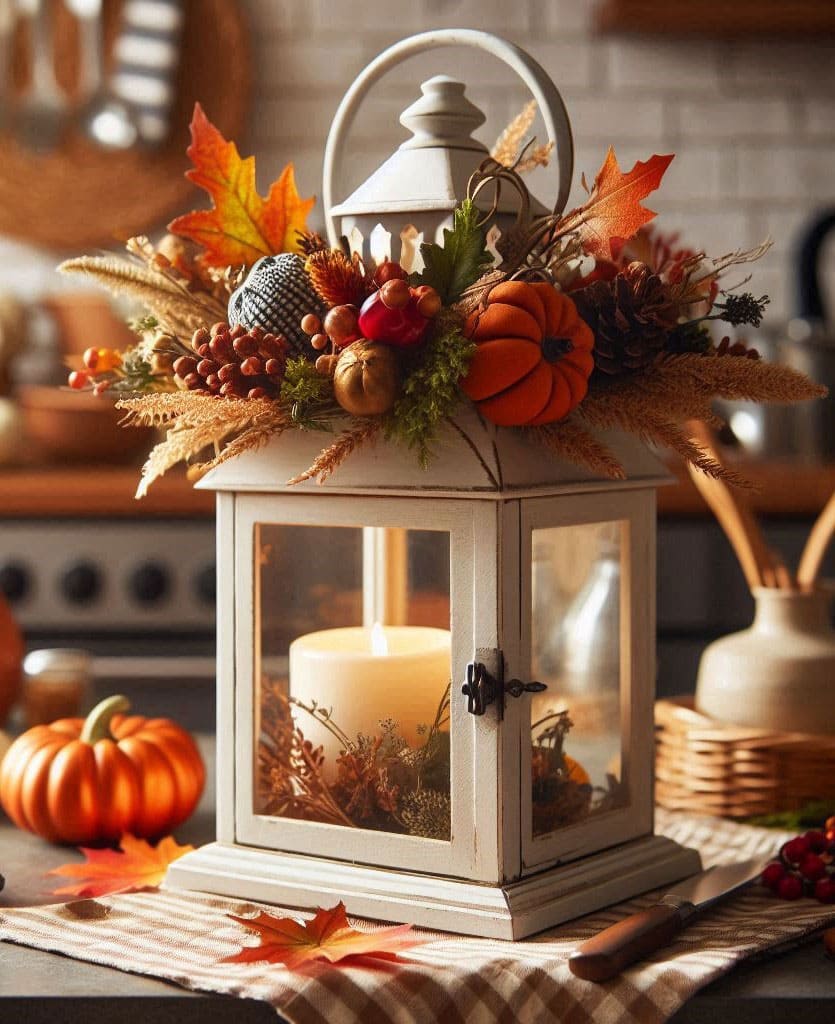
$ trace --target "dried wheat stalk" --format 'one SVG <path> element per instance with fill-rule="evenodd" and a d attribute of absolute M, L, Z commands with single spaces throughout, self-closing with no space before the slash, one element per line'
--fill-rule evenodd
<path fill-rule="evenodd" d="M 539 443 L 552 454 L 607 478 L 621 480 L 627 478 L 624 469 L 612 452 L 572 415 L 558 422 L 539 427 L 527 428 L 526 432 L 534 442 Z"/>
<path fill-rule="evenodd" d="M 187 338 L 200 327 L 226 318 L 226 308 L 216 299 L 207 293 L 190 291 L 185 284 L 174 280 L 161 271 L 113 256 L 94 257 L 84 256 L 64 261 L 57 269 L 64 274 L 91 278 L 114 294 L 132 299 L 146 308 L 155 316 L 163 330 L 180 338 Z"/>
<path fill-rule="evenodd" d="M 153 482 L 178 463 L 191 460 L 208 447 L 214 447 L 216 455 L 196 468 L 199 475 L 246 451 L 262 446 L 270 437 L 282 432 L 290 426 L 289 415 L 270 399 L 219 399 L 187 392 L 169 394 L 155 394 L 122 401 L 117 405 L 126 411 L 125 424 L 168 427 L 166 438 L 153 448 L 143 468 L 136 498 L 144 497 Z"/>
<path fill-rule="evenodd" d="M 327 448 L 322 451 L 307 470 L 287 481 L 287 486 L 293 486 L 314 478 L 320 485 L 354 452 L 377 435 L 382 427 L 379 419 L 369 419 L 365 421 L 355 421 L 355 425 L 345 431 Z"/>
<path fill-rule="evenodd" d="M 490 154 L 497 162 L 507 167 L 511 167 L 515 165 L 519 157 L 523 141 L 532 125 L 536 115 L 537 105 L 535 100 L 530 100 L 504 129 L 496 140 Z"/>
<path fill-rule="evenodd" d="M 681 420 L 680 407 L 682 402 L 674 399 L 668 407 L 660 406 L 635 388 L 592 390 L 577 409 L 577 414 L 591 426 L 606 430 L 619 429 L 635 435 L 646 443 L 672 448 L 687 461 L 712 477 L 724 479 L 735 486 L 748 487 L 744 478 L 720 465 L 690 439 L 678 424 Z M 694 400 L 694 406 L 704 410 L 700 402 Z M 707 414 L 714 420 L 708 405 Z M 695 415 L 686 418 L 699 418 Z"/>
<path fill-rule="evenodd" d="M 524 149 L 514 167 L 518 174 L 522 174 L 527 173 L 539 167 L 547 167 L 550 161 L 550 156 L 554 149 L 554 142 L 550 141 L 540 145 L 531 145 L 529 149 Z"/>

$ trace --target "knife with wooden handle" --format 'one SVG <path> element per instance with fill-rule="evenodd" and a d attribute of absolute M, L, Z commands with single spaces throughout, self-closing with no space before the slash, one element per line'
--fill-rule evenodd
<path fill-rule="evenodd" d="M 715 867 L 683 881 L 667 893 L 654 905 L 610 926 L 582 944 L 569 958 L 569 968 L 574 975 L 584 980 L 600 983 L 615 977 L 630 965 L 669 945 L 692 917 L 714 903 L 748 884 L 760 875 L 768 859 L 758 858 L 743 862 Z"/>

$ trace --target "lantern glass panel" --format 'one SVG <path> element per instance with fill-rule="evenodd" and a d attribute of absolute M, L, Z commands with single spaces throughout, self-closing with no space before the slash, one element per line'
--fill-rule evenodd
<path fill-rule="evenodd" d="M 450 649 L 450 537 L 444 531 L 268 524 L 255 525 L 255 748 L 253 810 L 256 815 L 296 819 L 443 840 L 450 837 L 450 754 L 449 727 Z"/>
<path fill-rule="evenodd" d="M 621 688 L 623 651 L 623 552 L 627 546 L 628 528 L 624 522 L 602 522 L 551 527 L 533 530 L 531 575 L 532 583 L 531 645 L 533 678 L 546 684 L 547 690 L 533 695 L 531 703 L 532 832 L 536 838 L 629 804 L 623 769 L 623 734 Z"/>

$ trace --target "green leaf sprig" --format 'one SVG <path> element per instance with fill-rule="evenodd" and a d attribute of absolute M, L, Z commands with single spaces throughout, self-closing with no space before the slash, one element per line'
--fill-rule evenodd
<path fill-rule="evenodd" d="M 486 247 L 484 230 L 478 223 L 479 212 L 471 200 L 466 199 L 454 210 L 453 230 L 443 229 L 444 242 L 442 246 L 435 243 L 422 243 L 420 250 L 424 263 L 424 270 L 411 278 L 412 286 L 428 285 L 435 288 L 445 306 L 451 305 L 459 299 L 464 291 L 480 277 L 492 265 L 493 259 Z"/>

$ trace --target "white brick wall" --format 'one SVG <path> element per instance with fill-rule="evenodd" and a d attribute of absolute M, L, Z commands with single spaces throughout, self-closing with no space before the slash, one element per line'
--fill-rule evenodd
<path fill-rule="evenodd" d="M 754 271 L 753 289 L 772 293 L 769 321 L 777 325 L 792 313 L 794 286 L 791 276 L 792 254 L 797 235 L 816 209 L 835 202 L 835 48 L 831 40 L 818 43 L 756 39 L 731 43 L 708 39 L 598 37 L 591 26 L 595 0 L 418 0 L 397 6 L 383 0 L 244 0 L 252 18 L 262 84 L 246 145 L 259 156 L 264 179 L 289 159 L 295 160 L 300 188 L 319 194 L 321 155 L 330 118 L 352 77 L 376 53 L 405 34 L 435 27 L 478 27 L 497 32 L 526 48 L 546 68 L 564 95 L 575 133 L 577 178 L 571 200 L 580 200 L 579 173 L 592 177 L 611 141 L 624 168 L 656 151 L 677 153 L 659 192 L 649 201 L 664 228 L 681 232 L 683 241 L 719 253 L 740 245 L 751 246 L 770 234 L 776 246 Z M 525 99 L 525 90 L 498 61 L 475 52 L 440 51 L 410 62 L 375 86 L 346 154 L 346 191 L 363 179 L 404 137 L 396 116 L 417 94 L 421 79 L 444 70 L 468 82 L 468 93 L 489 117 L 481 136 L 488 144 Z M 546 201 L 553 190 L 553 179 L 539 172 L 531 186 Z M 835 308 L 835 245 L 827 260 Z"/>
<path fill-rule="evenodd" d="M 777 324 L 791 313 L 793 283 L 790 277 L 792 250 L 798 231 L 818 207 L 835 203 L 835 46 L 832 41 L 810 42 L 750 40 L 730 43 L 717 39 L 626 38 L 594 35 L 591 23 L 595 0 L 414 0 L 400 5 L 385 0 L 241 0 L 251 23 L 257 85 L 249 130 L 240 147 L 257 155 L 262 188 L 292 158 L 303 194 L 320 193 L 321 157 L 328 126 L 339 99 L 360 69 L 379 51 L 402 36 L 434 27 L 479 27 L 502 34 L 531 52 L 545 67 L 563 93 L 573 123 L 577 152 L 577 178 L 571 200 L 578 201 L 580 171 L 592 178 L 611 141 L 624 168 L 654 152 L 677 153 L 660 191 L 649 201 L 666 229 L 679 231 L 686 242 L 718 253 L 771 235 L 777 244 L 755 272 L 752 288 L 772 292 L 771 322 Z M 488 145 L 526 98 L 524 89 L 500 63 L 479 53 L 444 50 L 409 62 L 374 88 L 346 153 L 346 190 L 359 183 L 405 137 L 396 117 L 418 94 L 420 81 L 443 70 L 467 81 L 470 95 L 489 117 L 481 136 Z M 547 202 L 555 188 L 546 171 L 532 181 L 533 189 Z M 835 287 L 835 246 L 831 246 L 829 281 Z M 0 244 L 0 282 L 10 262 Z"/>

